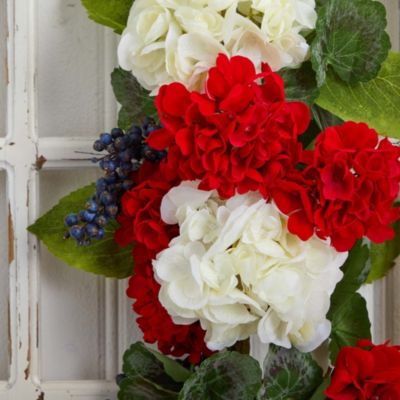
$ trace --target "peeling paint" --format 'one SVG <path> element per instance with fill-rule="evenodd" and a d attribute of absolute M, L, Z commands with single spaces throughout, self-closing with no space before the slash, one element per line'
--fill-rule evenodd
<path fill-rule="evenodd" d="M 15 258 L 14 247 L 14 238 L 15 240 L 14 233 L 14 229 L 12 215 L 11 211 L 10 204 L 8 204 L 8 261 L 9 265 L 13 262 Z"/>
<path fill-rule="evenodd" d="M 27 366 L 25 370 L 24 369 L 25 376 L 25 380 L 27 380 L 28 379 L 30 374 L 31 358 L 31 330 L 29 329 L 28 337 L 28 341 L 27 360 Z M 28 321 L 30 327 L 31 325 L 31 309 L 29 306 L 28 317 Z"/>
<path fill-rule="evenodd" d="M 46 163 L 47 159 L 42 155 L 38 157 L 37 156 L 35 166 L 38 171 L 42 169 L 43 165 Z"/>
<path fill-rule="evenodd" d="M 37 400 L 44 400 L 44 396 L 45 396 L 44 392 L 41 392 L 38 397 Z"/>
<path fill-rule="evenodd" d="M 26 380 L 28 380 L 30 373 L 30 362 L 25 369 L 24 371 L 25 379 Z"/>

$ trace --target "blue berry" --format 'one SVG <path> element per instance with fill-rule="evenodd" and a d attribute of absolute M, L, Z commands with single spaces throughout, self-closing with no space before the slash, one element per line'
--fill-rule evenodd
<path fill-rule="evenodd" d="M 118 213 L 118 206 L 114 205 L 108 205 L 107 207 L 106 205 L 106 210 L 107 214 L 111 217 L 115 217 Z"/>
<path fill-rule="evenodd" d="M 135 146 L 137 146 L 141 144 L 142 142 L 142 131 L 139 127 L 135 126 L 134 125 L 127 133 L 128 137 L 130 141 L 130 145 Z"/>
<path fill-rule="evenodd" d="M 96 238 L 98 240 L 100 240 L 104 238 L 105 234 L 105 230 L 103 228 L 99 228 L 98 231 Z"/>
<path fill-rule="evenodd" d="M 149 147 L 151 146 L 145 145 L 144 145 L 142 149 L 142 153 L 144 158 L 150 161 L 156 161 L 158 157 L 157 152 L 154 150 Z"/>
<path fill-rule="evenodd" d="M 108 222 L 108 218 L 104 215 L 98 215 L 95 220 L 94 222 L 101 227 L 105 226 Z"/>
<path fill-rule="evenodd" d="M 107 146 L 111 144 L 113 140 L 112 136 L 108 133 L 102 133 L 100 136 L 100 142 L 105 146 Z"/>
<path fill-rule="evenodd" d="M 96 185 L 96 190 L 98 193 L 103 191 L 106 190 L 107 186 L 107 182 L 105 178 L 101 178 L 97 180 Z"/>
<path fill-rule="evenodd" d="M 96 213 L 98 209 L 98 206 L 96 201 L 92 199 L 93 200 L 89 200 L 86 204 L 86 209 L 90 212 Z"/>
<path fill-rule="evenodd" d="M 85 219 L 85 213 L 88 211 L 84 210 L 82 210 L 78 213 L 78 217 L 79 221 L 83 221 L 84 223 Z"/>
<path fill-rule="evenodd" d="M 83 216 L 84 221 L 86 222 L 90 222 L 94 221 L 94 220 L 96 216 L 96 214 L 88 211 L 84 211 Z"/>
<path fill-rule="evenodd" d="M 124 133 L 122 129 L 118 128 L 113 128 L 111 131 L 111 135 L 113 139 L 120 137 L 124 135 Z"/>
<path fill-rule="evenodd" d="M 98 228 L 97 224 L 89 223 L 91 224 L 87 224 L 85 230 L 86 228 L 86 232 L 90 238 L 96 238 L 99 232 L 99 226 Z"/>
<path fill-rule="evenodd" d="M 105 235 L 105 226 L 118 215 L 121 196 L 133 187 L 132 173 L 139 170 L 144 160 L 152 162 L 158 162 L 167 156 L 167 151 L 157 151 L 149 147 L 146 143 L 146 137 L 160 127 L 153 118 L 146 117 L 142 126 L 133 126 L 126 132 L 116 127 L 109 133 L 102 133 L 93 145 L 93 149 L 98 152 L 107 151 L 105 155 L 93 158 L 92 162 L 97 163 L 104 172 L 104 176 L 97 180 L 95 194 L 86 202 L 85 209 L 76 214 L 69 214 L 65 219 L 65 224 L 69 227 L 69 231 L 65 233 L 64 238 L 73 237 L 79 245 L 84 246 L 89 245 L 93 239 L 102 239 Z"/>
<path fill-rule="evenodd" d="M 81 240 L 84 236 L 84 231 L 82 227 L 78 225 L 72 226 L 69 232 L 71 236 L 77 240 Z"/>
<path fill-rule="evenodd" d="M 114 199 L 114 197 L 108 191 L 104 191 L 100 196 L 100 200 L 103 205 L 109 205 L 113 203 Z"/>
<path fill-rule="evenodd" d="M 117 162 L 113 160 L 109 160 L 105 169 L 108 171 L 112 172 L 116 170 L 118 166 Z"/>
<path fill-rule="evenodd" d="M 78 224 L 78 218 L 76 214 L 72 213 L 71 213 L 67 215 L 65 219 L 65 225 L 69 227 L 73 227 L 71 226 Z"/>
<path fill-rule="evenodd" d="M 125 150 L 129 144 L 129 140 L 127 137 L 123 136 L 121 137 L 117 137 L 119 138 L 115 139 L 114 144 L 115 149 L 119 151 Z"/>
<path fill-rule="evenodd" d="M 109 174 L 105 176 L 104 179 L 107 185 L 104 190 L 106 190 L 109 185 L 112 184 L 116 183 L 118 179 L 117 175 L 113 174 Z"/>
<path fill-rule="evenodd" d="M 127 149 L 118 153 L 118 159 L 124 162 L 130 162 L 130 161 L 133 157 L 133 153 L 131 149 Z"/>
<path fill-rule="evenodd" d="M 99 140 L 96 140 L 93 145 L 93 149 L 98 152 L 100 152 L 104 150 L 105 149 L 105 145 Z"/>

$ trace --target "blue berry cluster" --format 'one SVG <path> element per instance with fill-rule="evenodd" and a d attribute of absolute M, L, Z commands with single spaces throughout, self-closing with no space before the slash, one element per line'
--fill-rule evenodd
<path fill-rule="evenodd" d="M 125 132 L 121 129 L 115 128 L 109 133 L 102 133 L 93 145 L 93 149 L 98 152 L 106 152 L 106 155 L 92 159 L 93 163 L 98 163 L 105 175 L 96 181 L 96 192 L 87 202 L 85 208 L 77 214 L 71 213 L 65 217 L 65 224 L 69 229 L 64 238 L 73 237 L 79 245 L 89 245 L 93 239 L 102 239 L 105 234 L 104 228 L 108 222 L 116 217 L 119 211 L 120 199 L 123 193 L 133 187 L 134 183 L 131 179 L 131 174 L 139 169 L 143 161 L 159 162 L 167 155 L 166 151 L 157 151 L 151 148 L 145 143 L 150 133 L 160 128 L 152 118 L 146 118 L 141 127 L 133 126 Z"/>

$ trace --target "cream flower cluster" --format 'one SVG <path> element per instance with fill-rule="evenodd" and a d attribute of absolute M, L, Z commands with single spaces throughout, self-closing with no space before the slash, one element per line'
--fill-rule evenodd
<path fill-rule="evenodd" d="M 119 63 L 121 67 L 132 72 L 142 86 L 156 94 L 161 85 L 172 82 L 181 82 L 191 90 L 202 90 L 206 72 L 213 66 L 219 53 L 224 53 L 230 56 L 237 55 L 247 56 L 259 70 L 262 62 L 268 62 L 274 71 L 287 66 L 293 67 L 307 59 L 309 46 L 302 34 L 314 28 L 316 21 L 315 0 L 136 0 L 132 7 L 127 25 L 120 42 L 118 50 Z"/>
<path fill-rule="evenodd" d="M 206 344 L 212 350 L 221 350 L 256 333 L 262 342 L 271 343 L 288 348 L 292 345 L 305 352 L 312 351 L 329 337 L 331 326 L 326 317 L 330 304 L 330 297 L 337 283 L 342 277 L 341 267 L 348 253 L 339 253 L 327 242 L 314 237 L 305 242 L 288 232 L 287 219 L 273 204 L 267 203 L 255 191 L 244 195 L 237 195 L 226 201 L 220 200 L 215 192 L 199 191 L 195 182 L 184 182 L 180 185 L 171 189 L 163 199 L 161 207 L 162 219 L 169 224 L 179 224 L 181 234 L 172 240 L 168 248 L 158 254 L 157 259 L 153 261 L 156 277 L 161 286 L 159 298 L 176 324 L 190 324 L 198 320 L 206 333 Z"/>

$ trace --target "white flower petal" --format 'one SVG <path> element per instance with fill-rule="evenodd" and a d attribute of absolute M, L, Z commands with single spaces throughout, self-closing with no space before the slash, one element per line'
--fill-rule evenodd
<path fill-rule="evenodd" d="M 220 350 L 256 332 L 264 343 L 272 343 L 289 348 L 294 346 L 303 351 L 315 348 L 329 335 L 330 325 L 326 318 L 330 305 L 330 297 L 337 283 L 342 277 L 341 267 L 348 253 L 338 253 L 330 244 L 329 240 L 322 240 L 314 236 L 307 241 L 303 241 L 288 232 L 287 218 L 280 213 L 274 204 L 266 203 L 259 193 L 252 192 L 244 195 L 236 195 L 225 201 L 220 199 L 215 191 L 205 192 L 197 189 L 197 183 L 183 182 L 164 196 L 164 213 L 172 223 L 179 223 L 180 234 L 170 242 L 169 248 L 159 253 L 153 264 L 157 280 L 161 284 L 160 300 L 175 322 L 187 324 L 198 320 L 206 331 L 205 341 L 210 349 Z"/>

